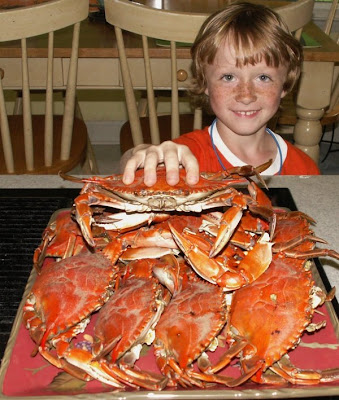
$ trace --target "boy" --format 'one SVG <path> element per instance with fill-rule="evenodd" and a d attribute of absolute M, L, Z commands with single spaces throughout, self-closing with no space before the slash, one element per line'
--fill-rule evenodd
<path fill-rule="evenodd" d="M 319 169 L 310 157 L 268 129 L 266 124 L 275 114 L 279 107 L 281 99 L 293 89 L 300 75 L 302 56 L 302 48 L 299 42 L 291 35 L 279 16 L 273 11 L 265 6 L 248 3 L 232 4 L 209 17 L 202 26 L 191 49 L 192 59 L 192 70 L 194 81 L 193 94 L 209 104 L 216 118 L 210 127 L 183 135 L 171 142 L 164 142 L 158 146 L 142 144 L 124 154 L 121 161 L 123 180 L 126 184 L 133 182 L 136 169 L 144 168 L 144 183 L 150 186 L 156 182 L 156 166 L 161 163 L 165 164 L 168 183 L 175 185 L 178 180 L 178 171 L 181 166 L 186 169 L 186 179 L 189 184 L 197 183 L 199 171 L 215 171 L 248 164 L 256 166 L 272 159 L 273 163 L 263 174 L 268 175 L 280 174 L 291 175 L 309 175 L 320 174 Z"/>

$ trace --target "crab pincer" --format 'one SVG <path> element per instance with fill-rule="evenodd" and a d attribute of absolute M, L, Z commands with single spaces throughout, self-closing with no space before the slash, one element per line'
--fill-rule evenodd
<path fill-rule="evenodd" d="M 272 246 L 267 233 L 263 234 L 257 241 L 253 247 L 239 263 L 237 270 L 227 270 L 216 260 L 210 257 L 209 253 L 202 249 L 194 240 L 191 235 L 187 235 L 184 231 L 180 232 L 176 229 L 174 225 L 169 222 L 170 229 L 179 247 L 185 255 L 189 263 L 198 275 L 209 282 L 220 286 L 227 290 L 235 290 L 241 287 L 249 284 L 259 277 L 270 265 L 272 258 Z"/>

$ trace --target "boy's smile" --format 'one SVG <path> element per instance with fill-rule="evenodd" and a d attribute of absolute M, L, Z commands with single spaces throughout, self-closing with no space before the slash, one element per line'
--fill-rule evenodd
<path fill-rule="evenodd" d="M 228 42 L 224 42 L 219 48 L 216 54 L 213 64 L 207 64 L 205 67 L 205 75 L 207 83 L 207 88 L 205 92 L 209 97 L 210 104 L 218 120 L 218 129 L 221 135 L 233 133 L 237 135 L 246 136 L 265 131 L 266 124 L 276 112 L 279 106 L 281 98 L 285 95 L 283 88 L 287 74 L 287 68 L 284 64 L 278 67 L 268 66 L 264 60 L 260 61 L 253 65 L 248 63 L 247 65 L 237 66 L 234 48 Z M 243 54 L 239 54 L 240 61 Z"/>

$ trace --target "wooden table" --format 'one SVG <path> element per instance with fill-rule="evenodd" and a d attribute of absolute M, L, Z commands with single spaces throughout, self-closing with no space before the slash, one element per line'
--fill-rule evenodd
<path fill-rule="evenodd" d="M 295 127 L 295 144 L 311 156 L 314 160 L 318 162 L 319 146 L 322 132 L 319 120 L 322 116 L 325 108 L 329 105 L 334 64 L 339 61 L 339 46 L 335 43 L 314 23 L 309 23 L 303 30 L 319 43 L 320 47 L 305 48 L 303 68 L 304 73 L 301 82 L 297 101 L 299 106 L 297 111 L 299 119 Z M 78 89 L 123 89 L 122 84 L 114 31 L 112 27 L 104 23 L 87 20 L 82 23 L 80 41 L 78 72 Z M 0 44 L 0 66 L 5 70 L 4 87 L 8 89 L 20 89 L 21 81 L 21 68 L 19 58 L 21 50 L 18 42 Z M 55 83 L 61 88 L 65 86 L 67 77 L 65 71 L 69 61 L 70 51 L 70 29 L 65 29 L 55 35 Z M 28 42 L 28 53 L 30 58 L 30 81 L 38 88 L 45 86 L 45 77 L 41 75 L 40 65 L 44 62 L 47 54 L 47 41 L 45 37 L 40 37 Z M 157 46 L 154 41 L 151 45 L 152 68 L 156 70 L 155 84 L 158 89 L 167 89 L 170 85 L 170 49 Z M 139 88 L 145 88 L 141 46 L 137 38 L 130 34 L 125 37 L 128 48 L 127 53 L 133 65 L 134 78 Z M 178 48 L 178 70 L 184 69 L 188 74 L 187 80 L 179 83 L 181 89 L 187 88 L 190 76 L 190 48 Z M 214 3 L 214 7 L 221 8 L 225 1 L 216 0 L 207 3 L 210 8 Z M 189 3 L 192 8 L 196 2 L 185 0 L 176 0 L 184 4 Z M 280 5 L 284 2 L 271 0 L 270 4 Z M 162 5 L 171 4 L 168 0 L 163 0 Z"/>

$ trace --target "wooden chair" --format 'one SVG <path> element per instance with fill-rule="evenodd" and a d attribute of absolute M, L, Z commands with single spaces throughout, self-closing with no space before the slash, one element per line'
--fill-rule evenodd
<path fill-rule="evenodd" d="M 338 5 L 338 0 L 332 0 L 331 8 L 330 8 L 329 12 L 325 26 L 324 31 L 327 35 L 330 35 L 335 42 L 338 43 L 339 37 L 339 32 L 333 32 L 332 29 L 333 24 L 335 16 L 337 11 Z"/>
<path fill-rule="evenodd" d="M 177 137 L 183 132 L 190 132 L 194 127 L 199 128 L 202 124 L 202 113 L 200 109 L 193 114 L 179 115 L 179 85 L 183 88 L 188 83 L 190 71 L 185 68 L 177 69 L 177 42 L 184 43 L 192 43 L 200 27 L 206 18 L 205 14 L 191 14 L 169 11 L 159 10 L 125 0 L 105 0 L 105 13 L 107 22 L 114 25 L 119 55 L 129 121 L 122 128 L 120 134 L 120 145 L 122 154 L 129 148 L 141 143 L 152 143 L 157 144 L 165 140 Z M 153 81 L 157 73 L 161 73 L 160 69 L 154 66 L 150 56 L 150 47 L 155 47 L 158 40 L 162 40 L 164 45 L 170 48 L 163 51 L 171 53 L 168 62 L 171 72 L 169 79 L 169 86 L 164 90 L 170 90 L 171 100 L 171 114 L 159 116 L 156 107 L 156 99 L 153 88 Z M 125 49 L 125 40 L 133 39 L 133 35 L 139 35 L 142 39 L 144 60 L 143 65 L 145 72 L 144 84 L 147 90 L 147 99 L 148 117 L 140 117 L 140 114 L 134 88 L 136 81 L 134 74 L 129 69 L 128 57 L 130 56 L 128 49 Z M 123 37 L 122 30 L 130 32 L 129 37 Z"/>
<path fill-rule="evenodd" d="M 327 143 L 329 144 L 327 151 L 321 162 L 325 161 L 331 151 L 332 152 L 339 151 L 339 149 L 332 149 L 333 145 L 339 143 L 334 141 L 335 128 L 339 119 L 339 66 L 335 66 L 333 76 L 332 92 L 329 106 L 320 121 L 323 128 L 323 134 L 320 142 Z M 277 118 L 277 133 L 279 129 L 288 130 L 291 132 L 289 135 L 291 141 L 293 141 L 293 128 L 297 121 L 295 98 L 296 93 L 291 93 L 283 99 L 281 105 Z M 331 6 L 325 26 L 324 31 L 327 35 L 331 36 L 333 40 L 339 43 L 339 34 L 336 32 L 331 32 L 338 4 L 338 0 L 333 0 Z M 325 140 L 326 128 L 327 126 L 331 126 L 331 135 L 330 140 Z"/>
<path fill-rule="evenodd" d="M 179 97 L 178 90 L 187 88 L 190 76 L 189 69 L 178 67 L 177 54 L 182 43 L 192 43 L 208 14 L 169 11 L 156 9 L 126 0 L 105 0 L 105 8 L 106 20 L 115 27 L 116 38 L 120 59 L 122 79 L 124 87 L 129 120 L 122 128 L 120 134 L 120 145 L 122 153 L 134 146 L 141 143 L 152 143 L 157 144 L 163 141 L 178 137 L 180 134 L 191 131 L 211 122 L 214 116 L 203 115 L 201 109 L 195 109 L 193 113 L 184 115 L 179 113 Z M 170 50 L 171 77 L 168 89 L 171 91 L 171 115 L 159 116 L 157 112 L 153 86 L 153 82 L 156 78 L 156 74 L 163 72 L 153 65 L 154 59 L 151 58 L 152 48 L 157 45 L 160 41 L 166 41 Z M 127 42 L 126 49 L 124 41 L 129 42 L 134 39 L 137 35 L 142 36 L 145 76 L 147 95 L 148 117 L 140 118 L 140 115 L 134 89 L 141 89 L 137 85 L 136 72 L 129 70 L 128 58 L 137 56 L 130 53 Z M 312 19 L 313 0 L 299 0 L 288 5 L 276 9 L 286 21 L 291 31 L 296 31 L 300 37 L 302 27 Z M 130 33 L 123 36 L 122 31 L 127 31 Z M 164 52 L 169 50 L 164 48 Z"/>
<path fill-rule="evenodd" d="M 89 5 L 88 0 L 52 0 L 27 7 L 21 7 L 0 11 L 0 42 L 19 40 L 21 44 L 21 70 L 22 80 L 20 90 L 22 94 L 22 115 L 9 115 L 6 111 L 6 105 L 3 87 L 6 81 L 6 68 L 1 69 L 0 90 L 0 127 L 1 131 L 0 150 L 0 174 L 56 174 L 60 171 L 67 172 L 86 160 L 86 172 L 96 171 L 95 159 L 91 150 L 86 126 L 82 118 L 75 116 L 78 48 L 81 21 L 87 18 Z M 54 100 L 53 47 L 54 31 L 70 26 L 73 26 L 73 34 L 72 47 L 65 91 L 63 115 L 55 115 L 53 110 Z M 48 33 L 48 58 L 46 58 L 46 71 L 40 70 L 39 74 L 46 78 L 46 86 L 38 90 L 45 92 L 45 115 L 32 115 L 31 106 L 31 94 L 30 79 L 28 67 L 29 61 L 27 39 Z"/>

